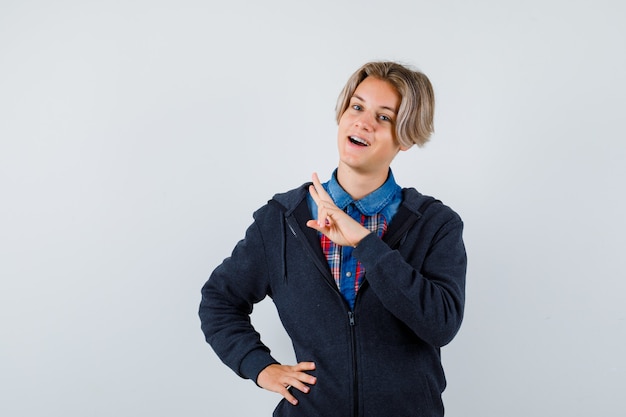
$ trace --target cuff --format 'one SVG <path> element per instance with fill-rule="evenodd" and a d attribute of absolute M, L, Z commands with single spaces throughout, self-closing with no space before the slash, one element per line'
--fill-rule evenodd
<path fill-rule="evenodd" d="M 239 373 L 244 377 L 250 379 L 256 383 L 259 373 L 268 366 L 272 364 L 276 364 L 280 363 L 272 357 L 269 352 L 263 349 L 257 349 L 248 353 L 241 362 Z"/>

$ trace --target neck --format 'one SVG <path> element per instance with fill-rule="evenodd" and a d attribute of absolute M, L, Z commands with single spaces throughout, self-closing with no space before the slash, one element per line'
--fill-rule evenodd
<path fill-rule="evenodd" d="M 340 163 L 337 170 L 337 180 L 342 187 L 353 199 L 358 200 L 373 192 L 374 191 L 384 184 L 388 177 L 388 169 L 383 172 L 369 172 L 365 173 L 356 171 Z"/>

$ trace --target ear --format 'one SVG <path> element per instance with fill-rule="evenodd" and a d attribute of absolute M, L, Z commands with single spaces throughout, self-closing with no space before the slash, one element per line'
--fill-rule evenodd
<path fill-rule="evenodd" d="M 400 145 L 400 151 L 406 151 L 410 149 L 413 145 L 412 143 L 410 146 Z"/>

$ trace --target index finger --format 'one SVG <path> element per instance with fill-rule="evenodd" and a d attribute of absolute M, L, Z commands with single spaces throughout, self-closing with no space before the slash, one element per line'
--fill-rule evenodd
<path fill-rule="evenodd" d="M 332 201 L 331 197 L 330 196 L 326 191 L 320 181 L 318 175 L 314 172 L 312 175 L 312 180 L 314 188 L 316 192 L 317 196 L 312 193 L 312 196 L 315 202 L 319 204 L 319 199 L 322 199 L 328 201 Z"/>
<path fill-rule="evenodd" d="M 299 362 L 294 366 L 294 370 L 300 371 L 307 370 L 315 370 L 316 368 L 315 363 L 313 362 Z"/>

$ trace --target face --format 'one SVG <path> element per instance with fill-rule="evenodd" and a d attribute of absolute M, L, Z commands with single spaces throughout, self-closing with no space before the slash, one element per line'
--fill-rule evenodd
<path fill-rule="evenodd" d="M 395 125 L 401 97 L 392 85 L 386 81 L 371 77 L 367 77 L 359 84 L 350 100 L 349 106 L 341 116 L 338 129 L 339 170 L 348 169 L 360 174 L 387 176 L 389 166 L 399 150 L 406 150 L 397 143 L 395 132 Z"/>

